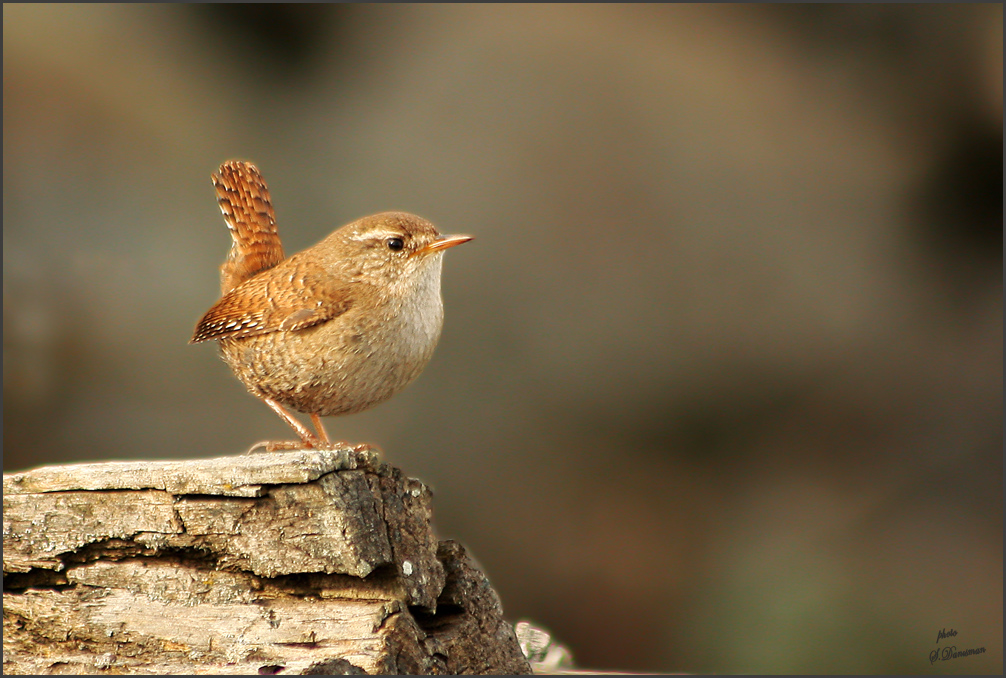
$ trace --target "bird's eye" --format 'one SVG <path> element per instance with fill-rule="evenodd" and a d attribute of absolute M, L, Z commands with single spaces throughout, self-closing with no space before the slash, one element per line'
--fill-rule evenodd
<path fill-rule="evenodd" d="M 401 238 L 393 237 L 386 240 L 388 248 L 394 251 L 399 251 L 403 249 L 404 245 L 404 242 Z"/>

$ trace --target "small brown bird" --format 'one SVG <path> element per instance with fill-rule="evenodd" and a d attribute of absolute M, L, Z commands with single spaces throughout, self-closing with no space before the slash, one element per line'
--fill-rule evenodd
<path fill-rule="evenodd" d="M 318 244 L 284 259 L 268 188 L 256 167 L 248 162 L 229 161 L 212 178 L 223 214 L 234 243 L 221 270 L 222 298 L 200 319 L 190 343 L 218 339 L 223 358 L 247 388 L 296 430 L 305 448 L 331 444 L 319 417 L 358 412 L 385 401 L 415 379 L 430 360 L 442 329 L 443 314 L 441 287 L 442 253 L 471 239 L 468 235 L 441 236 L 431 222 L 404 212 L 388 212 L 365 217 L 338 229 Z M 309 414 L 317 431 L 316 436 L 283 406 Z M 269 450 L 292 446 L 284 443 L 268 443 Z"/>

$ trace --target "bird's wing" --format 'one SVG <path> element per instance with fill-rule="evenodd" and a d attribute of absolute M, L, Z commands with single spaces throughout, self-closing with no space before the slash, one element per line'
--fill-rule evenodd
<path fill-rule="evenodd" d="M 211 339 L 247 337 L 281 331 L 297 331 L 319 324 L 345 313 L 354 304 L 350 287 L 333 287 L 328 272 L 322 267 L 294 256 L 275 267 L 268 274 L 254 276 L 224 295 L 199 321 L 190 343 L 196 343 Z"/>
<path fill-rule="evenodd" d="M 221 267 L 221 282 L 222 294 L 226 294 L 259 272 L 274 267 L 285 259 L 277 229 L 275 215 L 268 189 L 256 165 L 241 161 L 228 161 L 221 165 L 218 173 L 210 175 L 216 190 L 221 211 L 232 237 L 232 245 L 226 261 Z"/>

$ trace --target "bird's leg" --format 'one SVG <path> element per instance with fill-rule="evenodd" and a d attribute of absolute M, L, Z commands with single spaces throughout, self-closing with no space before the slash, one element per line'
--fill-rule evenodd
<path fill-rule="evenodd" d="M 358 451 L 372 448 L 368 444 L 353 446 L 344 441 L 331 441 L 324 427 L 320 416 L 315 413 L 309 414 L 317 432 L 317 436 L 312 432 L 277 402 L 269 398 L 262 397 L 263 402 L 267 405 L 289 425 L 296 431 L 301 439 L 301 442 L 287 441 L 265 441 L 254 444 L 248 451 L 248 454 L 263 446 L 267 452 L 283 450 L 312 449 L 332 449 L 348 447 Z"/>
<path fill-rule="evenodd" d="M 269 398 L 262 398 L 263 402 L 275 412 L 289 425 L 295 430 L 300 437 L 305 448 L 314 448 L 318 447 L 320 442 L 318 437 L 313 434 L 298 420 L 289 413 L 277 402 Z M 270 444 L 266 448 L 279 449 L 283 449 L 281 447 Z M 325 440 L 327 443 L 327 435 Z"/>
<path fill-rule="evenodd" d="M 310 416 L 318 435 L 318 437 L 322 444 L 327 445 L 331 443 L 320 416 L 314 412 Z"/>
<path fill-rule="evenodd" d="M 324 427 L 320 415 L 312 413 L 310 417 L 317 431 L 321 446 L 331 449 L 350 448 L 358 452 L 371 449 L 371 446 L 367 444 L 358 445 L 354 446 L 343 440 L 332 441 L 329 437 Z"/>

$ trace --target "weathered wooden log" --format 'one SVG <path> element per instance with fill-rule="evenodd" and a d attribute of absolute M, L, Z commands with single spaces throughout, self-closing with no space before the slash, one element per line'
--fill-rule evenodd
<path fill-rule="evenodd" d="M 529 673 L 529 666 L 486 578 L 458 543 L 437 541 L 431 526 L 431 495 L 427 487 L 380 460 L 373 452 L 344 449 L 257 454 L 206 460 L 166 462 L 117 462 L 48 467 L 3 477 L 4 673 L 288 674 L 407 673 Z"/>

